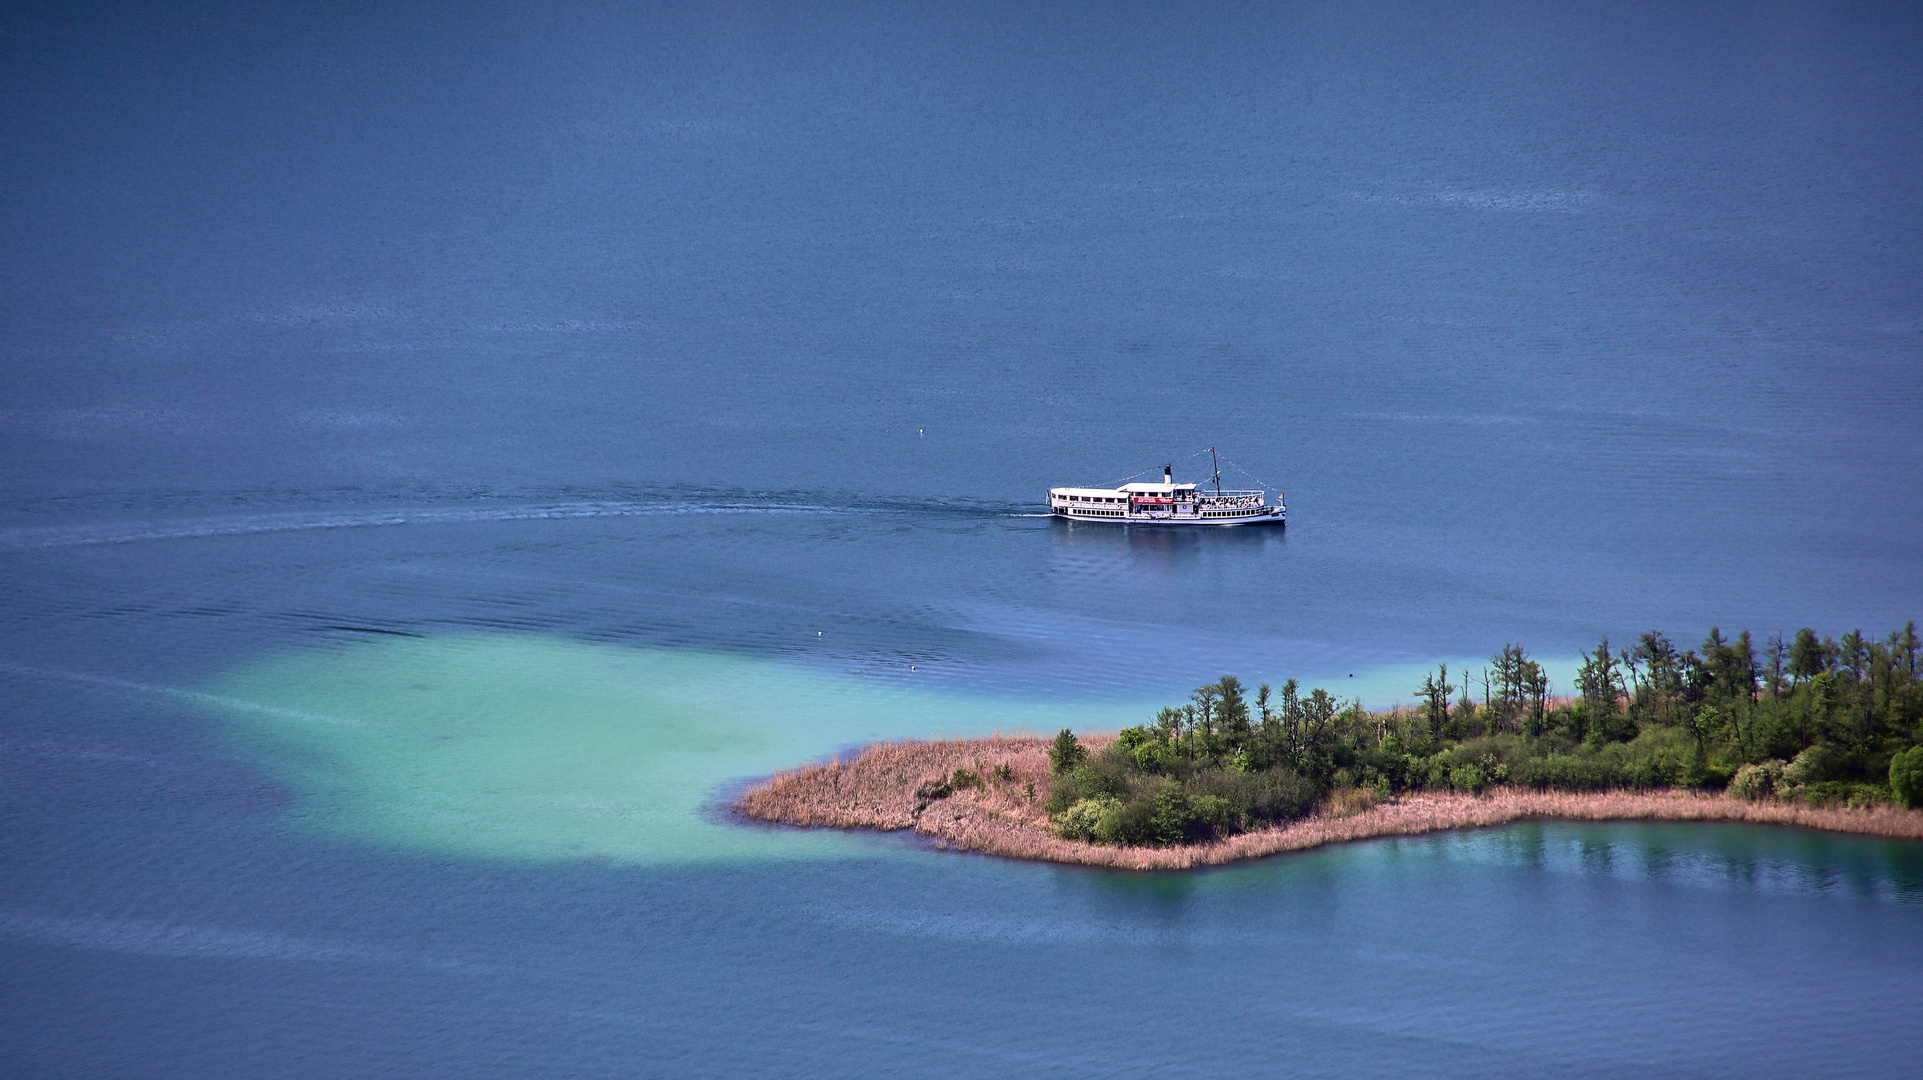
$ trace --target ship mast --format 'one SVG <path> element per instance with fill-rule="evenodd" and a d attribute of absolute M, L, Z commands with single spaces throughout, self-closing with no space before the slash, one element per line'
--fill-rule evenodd
<path fill-rule="evenodd" d="M 1220 482 L 1219 464 L 1214 446 L 1208 449 L 1211 454 L 1212 467 L 1214 475 L 1214 483 L 1217 490 L 1218 498 L 1220 497 L 1222 492 Z"/>

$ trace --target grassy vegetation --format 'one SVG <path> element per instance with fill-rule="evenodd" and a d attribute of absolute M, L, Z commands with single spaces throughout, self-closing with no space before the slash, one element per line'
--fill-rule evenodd
<path fill-rule="evenodd" d="M 1064 838 L 1044 809 L 1058 778 L 1050 775 L 1052 741 L 1024 735 L 880 742 L 866 746 L 851 759 L 838 758 L 781 772 L 742 792 L 735 806 L 746 818 L 809 827 L 913 830 L 943 848 L 1074 864 L 1145 870 L 1172 870 L 1213 865 L 1373 837 L 1420 835 L 1446 829 L 1488 827 L 1526 819 L 1716 821 L 1798 826 L 1848 833 L 1923 841 L 1923 810 L 1819 806 L 1768 797 L 1754 801 L 1683 789 L 1564 792 L 1505 787 L 1480 795 L 1446 791 L 1409 792 L 1381 802 L 1366 788 L 1337 789 L 1306 817 L 1202 842 L 1134 845 L 1093 843 Z M 1115 737 L 1095 734 L 1073 743 L 1098 759 Z M 958 771 L 975 775 L 977 782 L 957 788 L 952 781 Z"/>
<path fill-rule="evenodd" d="M 1699 649 L 1680 650 L 1660 632 L 1645 633 L 1634 648 L 1613 653 L 1606 639 L 1584 660 L 1573 697 L 1554 698 L 1543 669 L 1519 646 L 1506 646 L 1475 679 L 1453 686 L 1446 666 L 1425 677 L 1416 709 L 1370 711 L 1289 681 L 1276 693 L 1264 684 L 1252 696 L 1233 675 L 1197 689 L 1185 705 L 1162 709 L 1153 723 L 1127 729 L 1093 755 L 1066 729 L 1049 749 L 1053 784 L 1045 808 L 1061 838 L 1105 844 L 1166 846 L 1215 840 L 1301 817 L 1333 801 L 1384 799 L 1411 791 L 1479 793 L 1493 787 L 1569 792 L 1686 789 L 1819 806 L 1923 805 L 1923 651 L 1913 622 L 1878 642 L 1853 631 L 1834 641 L 1805 628 L 1788 642 L 1772 637 L 1759 653 L 1747 631 L 1730 640 L 1714 627 Z"/>

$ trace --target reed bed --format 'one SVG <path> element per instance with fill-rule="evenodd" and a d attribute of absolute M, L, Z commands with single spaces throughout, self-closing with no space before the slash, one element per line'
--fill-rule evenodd
<path fill-rule="evenodd" d="M 782 772 L 745 792 L 735 803 L 738 812 L 755 819 L 807 827 L 910 829 L 934 839 L 939 847 L 1018 858 L 1142 870 L 1185 869 L 1375 837 L 1416 835 L 1452 829 L 1495 826 L 1523 819 L 1719 821 L 1801 826 L 1846 833 L 1923 841 L 1923 811 L 1881 807 L 1858 809 L 1768 801 L 1752 802 L 1685 791 L 1571 793 L 1500 789 L 1487 794 L 1417 793 L 1378 803 L 1363 792 L 1341 792 L 1316 814 L 1287 825 L 1253 831 L 1209 843 L 1165 848 L 1104 846 L 1065 840 L 1053 834 L 1042 806 L 1049 794 L 1048 741 L 1034 736 L 995 736 L 990 738 L 891 742 L 868 745 L 852 761 L 835 761 Z M 943 798 L 930 797 L 931 788 L 953 777 L 958 768 L 982 777 L 982 786 L 958 789 Z M 1082 740 L 1094 752 L 1110 741 L 1099 736 Z"/>

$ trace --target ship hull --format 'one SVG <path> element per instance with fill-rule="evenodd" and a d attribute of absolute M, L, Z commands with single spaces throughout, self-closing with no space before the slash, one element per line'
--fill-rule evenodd
<path fill-rule="evenodd" d="M 1215 517 L 1186 514 L 1133 514 L 1118 512 L 1094 513 L 1058 508 L 1051 515 L 1069 521 L 1121 525 L 1191 528 L 1218 528 L 1248 526 L 1282 526 L 1286 524 L 1286 515 L 1282 507 L 1264 507 L 1263 512 Z"/>

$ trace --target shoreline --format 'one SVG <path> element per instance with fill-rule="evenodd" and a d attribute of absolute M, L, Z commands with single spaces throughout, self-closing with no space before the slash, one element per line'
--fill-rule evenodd
<path fill-rule="evenodd" d="M 1379 804 L 1366 796 L 1324 807 L 1304 819 L 1201 844 L 1172 847 L 1115 847 L 1066 840 L 1054 835 L 1042 806 L 1049 794 L 1048 739 L 997 735 L 985 738 L 883 742 L 866 745 L 852 758 L 786 770 L 748 788 L 733 801 L 734 811 L 754 820 L 804 827 L 912 831 L 934 839 L 938 848 L 1029 860 L 1139 870 L 1190 869 L 1365 839 L 1494 826 L 1526 819 L 1708 821 L 1801 826 L 1832 832 L 1923 841 L 1923 811 L 1884 807 L 1857 809 L 1770 801 L 1748 802 L 1721 795 L 1677 790 L 1572 792 L 1497 789 L 1481 796 L 1455 793 L 1411 793 Z M 979 775 L 981 784 L 939 795 L 939 786 L 959 768 Z M 1113 735 L 1083 738 L 1092 753 L 1113 740 Z"/>

